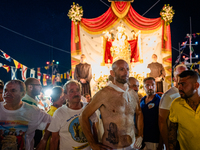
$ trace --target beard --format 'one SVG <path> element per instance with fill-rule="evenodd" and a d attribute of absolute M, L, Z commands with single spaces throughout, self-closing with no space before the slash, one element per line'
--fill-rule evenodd
<path fill-rule="evenodd" d="M 116 80 L 118 83 L 122 83 L 123 84 L 127 83 L 128 79 L 128 78 L 125 74 L 124 76 L 120 76 L 116 74 L 115 73 Z"/>
<path fill-rule="evenodd" d="M 183 92 L 185 91 L 180 90 L 179 92 L 182 92 L 180 94 L 181 98 L 186 99 L 187 99 L 193 96 L 194 95 L 193 91 L 195 90 L 193 89 L 192 89 L 187 93 Z"/>
<path fill-rule="evenodd" d="M 35 96 L 40 95 L 40 90 L 38 90 L 35 88 L 33 88 L 32 92 L 32 96 L 33 95 Z"/>
<path fill-rule="evenodd" d="M 151 89 L 146 92 L 148 96 L 149 95 L 150 96 L 155 94 L 155 91 Z"/>

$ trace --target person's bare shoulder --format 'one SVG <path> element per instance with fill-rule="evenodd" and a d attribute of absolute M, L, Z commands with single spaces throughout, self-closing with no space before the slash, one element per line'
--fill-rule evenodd
<path fill-rule="evenodd" d="M 108 86 L 105 87 L 99 91 L 94 95 L 93 100 L 98 101 L 96 100 L 101 101 L 107 101 L 105 100 L 109 99 L 110 96 L 114 94 L 113 93 L 114 89 L 112 87 Z"/>
<path fill-rule="evenodd" d="M 114 90 L 112 87 L 108 86 L 104 87 L 101 91 L 104 93 L 107 93 Z"/>

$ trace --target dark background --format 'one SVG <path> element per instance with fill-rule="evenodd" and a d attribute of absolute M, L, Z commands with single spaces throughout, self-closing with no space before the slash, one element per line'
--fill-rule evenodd
<path fill-rule="evenodd" d="M 83 7 L 84 18 L 96 18 L 106 12 L 111 3 L 106 0 L 102 0 L 103 2 L 96 0 L 24 0 L 0 0 L 0 49 L 2 50 L 16 60 L 29 68 L 34 68 L 35 70 L 40 67 L 42 73 L 48 73 L 44 68 L 47 61 L 53 61 L 51 60 L 59 61 L 59 68 L 60 74 L 70 70 L 71 66 L 70 46 L 71 22 L 67 15 L 68 11 L 73 3 L 74 2 Z M 175 15 L 171 24 L 172 48 L 173 64 L 174 65 L 178 55 L 179 43 L 186 41 L 186 34 L 190 32 L 190 16 L 192 21 L 192 33 L 196 33 L 200 32 L 199 26 L 200 22 L 199 18 L 200 14 L 199 5 L 197 0 L 160 0 L 149 12 L 144 15 L 144 17 L 151 18 L 156 18 L 160 17 L 160 11 L 165 4 L 170 4 L 175 11 Z M 132 6 L 138 13 L 142 15 L 158 1 L 156 0 L 135 0 L 132 4 Z M 5 82 L 11 79 L 11 70 L 8 74 L 4 68 L 0 68 L 0 78 Z M 0 57 L 0 63 L 6 64 L 14 67 L 14 63 L 6 60 Z M 199 45 L 197 46 L 193 46 L 195 53 L 199 55 Z M 186 57 L 190 54 L 188 48 L 185 48 L 183 53 Z M 196 37 L 192 42 L 199 41 L 200 37 Z M 18 78 L 21 79 L 21 73 L 18 69 Z M 198 59 L 194 59 L 193 62 L 199 61 Z M 29 70 L 27 73 L 27 77 L 29 77 Z"/>

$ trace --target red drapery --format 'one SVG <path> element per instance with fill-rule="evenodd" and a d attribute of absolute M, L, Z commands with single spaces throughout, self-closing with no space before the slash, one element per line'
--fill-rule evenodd
<path fill-rule="evenodd" d="M 131 50 L 130 60 L 131 64 L 133 62 L 138 62 L 139 60 L 139 52 L 137 46 L 137 40 L 130 40 L 127 42 L 129 42 Z M 132 60 L 133 58 L 134 60 L 135 61 Z"/>
<path fill-rule="evenodd" d="M 79 54 L 81 51 L 81 46 L 80 35 L 79 28 L 79 24 L 75 25 L 74 22 L 71 22 L 71 55 L 79 55 Z M 79 40 L 78 42 L 75 42 L 75 37 L 77 36 Z"/>
<path fill-rule="evenodd" d="M 113 58 L 111 54 L 111 50 L 110 50 L 112 46 L 112 42 L 114 41 L 110 40 L 108 41 L 106 38 L 105 43 L 106 41 L 105 49 L 105 53 L 104 60 L 106 64 L 110 64 L 108 63 L 112 64 L 113 62 Z M 109 60 L 111 61 L 108 61 Z"/>
<path fill-rule="evenodd" d="M 161 17 L 152 19 L 146 18 L 142 16 L 135 11 L 130 4 L 130 2 L 112 2 L 111 7 L 102 15 L 96 18 L 90 19 L 82 18 L 80 24 L 84 30 L 91 34 L 102 34 L 103 31 L 108 30 L 112 28 L 117 24 L 120 19 L 116 16 L 116 12 L 120 14 L 127 13 L 124 18 L 123 19 L 130 27 L 135 28 L 139 30 L 142 30 L 142 32 L 148 32 L 146 33 L 153 31 L 158 28 L 162 25 L 163 27 L 163 37 L 166 36 L 168 40 L 164 40 L 164 38 L 162 38 L 162 48 L 163 52 L 167 53 L 171 53 L 171 39 L 170 26 L 164 26 L 164 22 L 161 19 Z M 72 54 L 79 52 L 81 49 L 80 38 L 78 43 L 74 43 L 75 35 L 75 28 L 76 30 L 74 23 L 72 22 L 71 43 L 71 50 Z M 77 26 L 78 34 L 79 37 L 79 23 Z M 125 9 L 129 10 L 126 13 Z"/>
<path fill-rule="evenodd" d="M 129 6 L 130 3 L 124 2 L 114 2 L 116 3 L 112 3 L 113 9 L 115 9 L 118 13 L 123 14 Z"/>
<path fill-rule="evenodd" d="M 104 14 L 99 17 L 92 19 L 87 19 L 83 18 L 81 21 L 81 26 L 87 30 L 91 32 L 96 32 L 101 31 L 101 32 L 108 28 L 118 20 L 118 18 L 113 12 L 111 8 L 109 8 Z"/>
<path fill-rule="evenodd" d="M 169 25 L 165 27 L 164 22 L 165 21 L 162 21 L 164 28 L 163 26 L 162 36 L 163 34 L 162 39 L 162 51 L 165 53 L 171 54 L 171 34 L 170 25 Z M 164 36 L 166 36 L 167 40 L 164 40 Z"/>
<path fill-rule="evenodd" d="M 111 7 L 104 13 L 104 14 L 96 18 L 92 19 L 87 19 L 83 18 L 80 23 L 83 28 L 90 33 L 90 32 L 94 32 L 91 34 L 99 34 L 99 31 L 104 32 L 102 31 L 107 30 L 115 23 L 119 20 L 118 18 L 113 11 Z M 153 30 L 157 28 L 162 25 L 161 19 L 160 17 L 158 18 L 152 19 L 146 18 L 137 13 L 134 9 L 130 6 L 127 14 L 123 19 L 131 26 L 140 30 Z M 125 7 L 125 3 L 127 5 L 129 4 L 126 2 L 122 2 L 124 3 L 123 7 Z M 120 2 L 116 2 L 115 5 L 120 4 Z M 116 9 L 120 8 L 118 9 L 122 8 L 118 6 L 119 7 L 115 7 Z M 114 11 L 116 11 L 115 9 Z"/>
<path fill-rule="evenodd" d="M 153 30 L 157 28 L 161 25 L 161 18 L 157 18 L 153 19 L 146 18 L 140 15 L 139 15 L 131 6 L 127 15 L 124 19 L 132 26 L 140 30 Z"/>

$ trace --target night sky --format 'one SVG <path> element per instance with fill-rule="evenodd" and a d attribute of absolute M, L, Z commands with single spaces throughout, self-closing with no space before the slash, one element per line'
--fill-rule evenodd
<path fill-rule="evenodd" d="M 0 49 L 2 50 L 22 64 L 30 68 L 44 67 L 47 61 L 51 61 L 54 60 L 59 61 L 59 69 L 61 74 L 69 70 L 71 66 L 70 55 L 70 45 L 71 21 L 67 15 L 69 9 L 73 2 L 78 3 L 83 7 L 84 18 L 96 18 L 106 12 L 111 3 L 106 0 L 102 0 L 104 3 L 99 0 L 27 0 L 0 0 Z M 175 11 L 175 15 L 171 25 L 173 65 L 179 53 L 176 49 L 178 49 L 178 43 L 186 42 L 186 34 L 190 32 L 190 16 L 192 20 L 192 33 L 200 33 L 200 18 L 199 20 L 200 12 L 198 2 L 197 0 L 181 0 L 160 0 L 149 12 L 144 15 L 144 17 L 151 18 L 156 18 L 160 17 L 160 11 L 165 4 L 170 4 Z M 158 1 L 156 0 L 136 0 L 132 3 L 132 7 L 140 14 L 143 14 L 153 5 Z M 11 72 L 7 73 L 5 69 L 0 68 L 0 78 L 5 82 L 11 79 Z M 14 67 L 13 61 L 11 63 L 0 57 L 0 63 L 6 64 Z M 196 54 L 200 55 L 200 45 L 196 46 L 193 46 Z M 190 54 L 187 47 L 183 52 L 186 56 Z M 199 41 L 200 37 L 196 37 L 192 42 Z M 20 71 L 18 71 L 18 78 L 21 79 Z M 41 71 L 45 73 L 47 72 L 44 68 Z M 199 61 L 199 60 L 196 59 L 192 62 Z M 108 6 L 105 5 L 105 2 Z"/>

